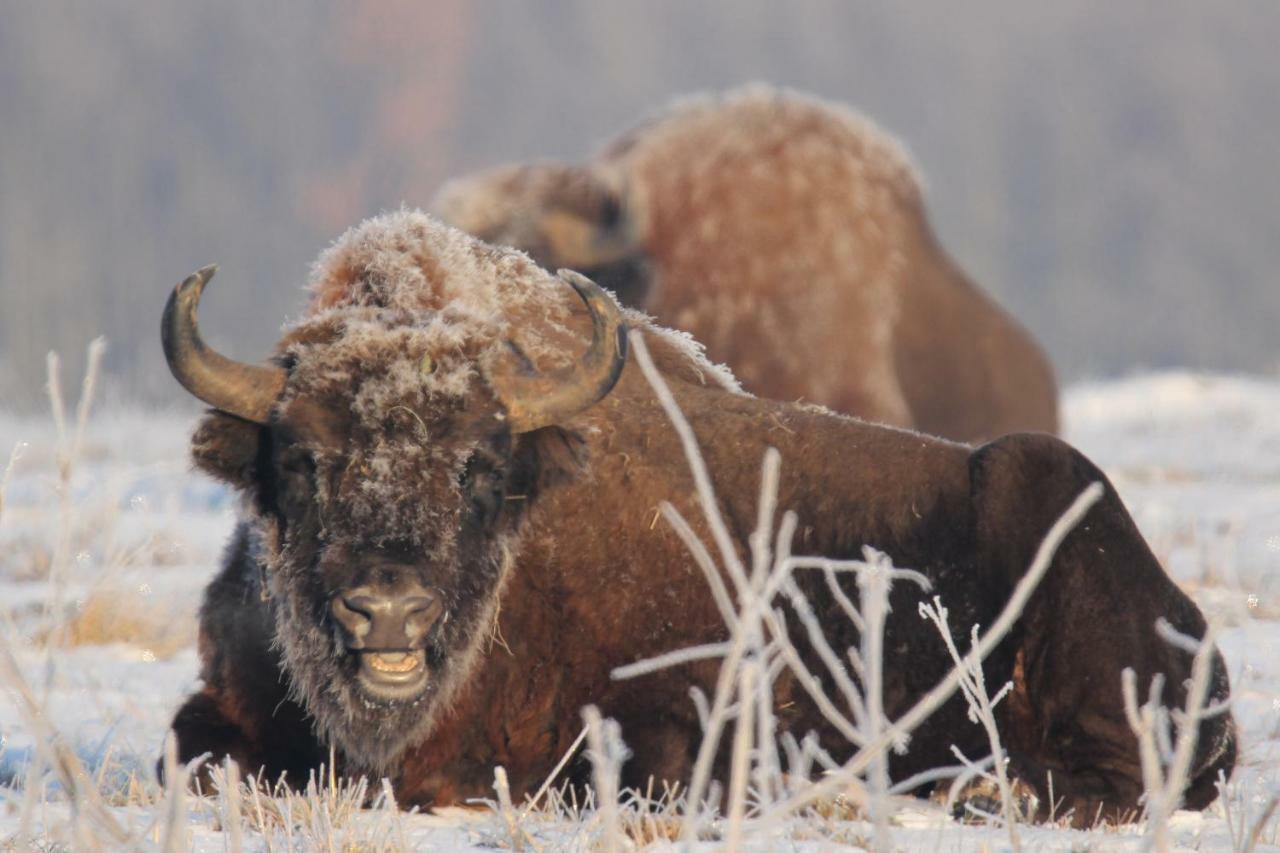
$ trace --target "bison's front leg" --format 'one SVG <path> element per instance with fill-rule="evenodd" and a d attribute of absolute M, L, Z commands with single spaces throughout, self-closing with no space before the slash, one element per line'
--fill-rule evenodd
<path fill-rule="evenodd" d="M 171 727 L 177 742 L 179 762 L 186 763 L 202 756 L 208 756 L 195 776 L 204 790 L 210 791 L 211 769 L 229 758 L 239 766 L 242 774 L 248 774 L 269 784 L 281 779 L 296 785 L 305 784 L 311 772 L 319 767 L 325 756 L 297 706 L 290 703 L 283 704 L 272 719 L 264 720 L 256 714 L 239 717 L 227 711 L 227 705 L 236 701 L 235 697 L 206 689 L 189 697 L 177 713 Z"/>
<path fill-rule="evenodd" d="M 242 523 L 229 544 L 222 570 L 206 590 L 201 612 L 199 647 L 204 688 L 189 698 L 178 711 L 172 724 L 179 760 L 185 763 L 207 753 L 206 768 L 231 757 L 243 772 L 272 783 L 283 774 L 297 784 L 304 784 L 309 773 L 328 758 L 300 707 L 288 698 L 287 685 L 271 643 L 274 631 L 271 610 L 261 594 L 261 569 L 254 555 L 253 533 Z M 199 776 L 207 784 L 207 770 Z"/>
<path fill-rule="evenodd" d="M 1080 454 L 1048 436 L 1019 435 L 998 440 L 976 452 L 971 470 L 980 522 L 979 538 L 989 544 L 986 562 L 1004 574 L 1011 588 L 1028 566 L 1040 539 L 1056 518 L 1090 482 L 1103 481 L 1106 493 L 1065 540 L 1023 613 L 1015 637 L 1014 691 L 1002 707 L 1002 729 L 1014 773 L 1038 790 L 1042 818 L 1053 808 L 1058 817 L 1071 810 L 1076 824 L 1133 819 L 1139 814 L 1144 787 L 1137 742 L 1124 711 L 1122 672 L 1133 669 L 1143 697 L 1156 675 L 1164 677 L 1163 704 L 1174 709 L 1186 704 L 1193 656 L 1158 636 L 1156 622 L 1163 619 L 1181 633 L 1200 638 L 1207 628 L 1201 612 L 1162 570 L 1106 477 Z M 1213 785 L 1220 771 L 1230 773 L 1236 757 L 1236 732 L 1230 714 L 1224 712 L 1202 720 L 1184 803 L 1189 808 L 1204 808 L 1217 796 Z M 1230 689 L 1222 656 L 1215 652 L 1207 702 L 1222 703 Z"/>

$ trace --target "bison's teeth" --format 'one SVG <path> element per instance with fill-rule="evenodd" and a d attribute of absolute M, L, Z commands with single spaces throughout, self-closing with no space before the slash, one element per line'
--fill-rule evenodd
<path fill-rule="evenodd" d="M 382 672 L 401 673 L 410 671 L 416 668 L 419 663 L 418 657 L 412 654 L 398 653 L 382 654 L 377 653 L 369 655 L 369 663 L 373 669 Z"/>

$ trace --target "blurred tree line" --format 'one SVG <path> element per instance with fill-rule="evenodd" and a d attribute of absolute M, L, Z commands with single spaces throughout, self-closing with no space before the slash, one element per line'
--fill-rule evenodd
<path fill-rule="evenodd" d="M 1208 4 L 1191 0 L 1027 4 L 1012 0 L 896 4 L 817 0 L 651 0 L 645 3 L 373 0 L 193 3 L 188 2 L 0 2 L 0 409 L 39 405 L 45 351 L 58 348 L 72 364 L 90 337 L 106 334 L 115 392 L 168 403 L 182 398 L 163 367 L 156 326 L 167 290 L 188 271 L 213 260 L 223 265 L 201 317 L 211 342 L 246 359 L 267 353 L 284 318 L 299 311 L 309 262 L 344 228 L 381 209 L 426 204 L 442 179 L 515 158 L 582 158 L 611 136 L 679 94 L 764 79 L 852 104 L 907 143 L 926 177 L 932 215 L 944 242 L 976 279 L 1033 328 L 1066 378 L 1171 365 L 1269 371 L 1280 365 L 1280 99 L 1280 6 L 1271 0 Z"/>

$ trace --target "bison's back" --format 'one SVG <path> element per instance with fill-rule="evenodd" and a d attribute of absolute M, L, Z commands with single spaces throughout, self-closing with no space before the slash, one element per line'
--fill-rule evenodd
<path fill-rule="evenodd" d="M 759 89 L 724 101 L 694 102 L 622 139 L 604 159 L 625 173 L 645 242 L 658 268 L 658 281 L 646 307 L 662 322 L 687 330 L 706 345 L 711 359 L 729 364 L 750 390 L 773 399 L 805 399 L 897 424 L 910 424 L 888 357 L 896 311 L 896 278 L 903 262 L 896 248 L 904 211 L 916 205 L 918 197 L 910 166 L 891 141 L 847 116 L 836 117 L 816 103 Z"/>
<path fill-rule="evenodd" d="M 646 308 L 662 322 L 687 330 L 706 344 L 710 358 L 729 364 L 750 391 L 776 399 L 803 399 L 873 420 L 970 441 L 1018 430 L 1056 429 L 1056 388 L 1045 356 L 1020 327 L 965 277 L 940 248 L 929 226 L 915 169 L 900 144 L 873 124 L 841 107 L 761 86 L 713 99 L 689 101 L 624 136 L 602 155 L 602 168 L 625 176 L 641 234 L 657 266 L 658 280 Z"/>
<path fill-rule="evenodd" d="M 1026 431 L 1056 433 L 1059 427 L 1056 377 L 1048 357 L 1020 323 L 971 282 L 962 270 L 949 258 L 926 227 L 909 236 L 908 255 L 914 259 L 904 273 L 901 311 L 894 338 L 895 369 L 918 430 L 977 443 L 1010 433 Z"/>

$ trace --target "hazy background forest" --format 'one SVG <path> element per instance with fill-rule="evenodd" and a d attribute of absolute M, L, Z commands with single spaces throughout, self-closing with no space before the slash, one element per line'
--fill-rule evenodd
<path fill-rule="evenodd" d="M 1167 366 L 1275 372 L 1280 365 L 1280 5 L 1273 0 L 1028 3 L 1011 0 L 856 3 L 845 0 L 656 0 L 623 4 L 597 0 L 334 2 L 61 2 L 0 2 L 0 409 L 38 406 L 48 349 L 75 357 L 93 335 L 107 335 L 110 382 L 119 394 L 177 404 L 186 397 L 167 376 L 158 344 L 158 318 L 168 289 L 191 269 L 215 260 L 223 269 L 202 316 L 211 342 L 245 359 L 266 354 L 283 319 L 299 309 L 308 264 L 342 229 L 382 209 L 426 204 L 442 179 L 514 158 L 582 158 L 611 136 L 678 94 L 763 79 L 849 103 L 904 140 L 927 177 L 931 212 L 944 243 L 973 276 L 1031 327 L 1067 379 Z"/>

